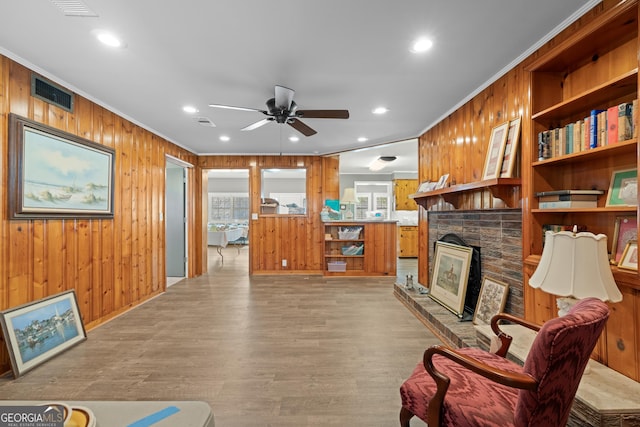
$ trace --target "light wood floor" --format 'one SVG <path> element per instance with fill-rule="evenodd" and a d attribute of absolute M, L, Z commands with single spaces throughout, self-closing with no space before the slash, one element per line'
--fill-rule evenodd
<path fill-rule="evenodd" d="M 0 378 L 0 399 L 74 400 L 201 400 L 210 403 L 218 427 L 288 426 L 397 426 L 400 405 L 399 386 L 410 374 L 426 347 L 439 342 L 393 295 L 392 279 L 326 279 L 317 276 L 259 277 L 249 278 L 247 271 L 247 249 L 226 248 L 223 265 L 215 251 L 210 251 L 209 275 L 183 280 L 170 287 L 166 293 L 89 332 L 88 340 L 15 380 L 9 376 Z M 425 425 L 416 420 L 413 426 Z"/>

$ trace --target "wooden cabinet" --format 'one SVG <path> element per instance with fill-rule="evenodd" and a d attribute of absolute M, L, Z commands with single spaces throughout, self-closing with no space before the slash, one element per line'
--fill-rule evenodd
<path fill-rule="evenodd" d="M 324 242 L 324 274 L 328 276 L 390 276 L 395 277 L 396 273 L 397 244 L 396 233 L 396 222 L 386 221 L 356 222 L 324 222 L 325 237 Z"/>
<path fill-rule="evenodd" d="M 394 182 L 395 210 L 417 210 L 417 205 L 409 196 L 417 192 L 418 186 L 418 179 L 396 179 Z"/>
<path fill-rule="evenodd" d="M 523 154 L 523 193 L 527 203 L 523 204 L 523 244 L 525 267 L 525 314 L 528 319 L 540 323 L 555 316 L 555 297 L 529 287 L 528 280 L 538 264 L 542 250 L 543 227 L 548 224 L 583 225 L 591 232 L 607 234 L 610 251 L 616 217 L 624 215 L 637 215 L 637 207 L 618 206 L 606 207 L 607 194 L 613 171 L 638 168 L 638 146 L 636 136 L 620 141 L 609 141 L 607 145 L 566 154 L 554 153 L 552 158 L 541 160 L 538 149 L 538 140 L 540 133 L 579 122 L 590 115 L 591 110 L 604 110 L 622 103 L 630 103 L 638 98 L 638 1 L 626 1 L 614 6 L 532 61 L 527 67 L 530 74 L 530 120 L 523 129 L 528 129 L 528 151 Z M 640 314 L 639 283 L 638 272 L 620 270 L 613 265 L 614 276 L 624 296 L 623 302 L 614 304 L 604 337 L 594 355 L 614 369 L 636 380 L 640 377 L 640 361 L 637 356 L 639 350 L 640 328 L 637 321 Z M 539 209 L 537 192 L 565 189 L 599 189 L 605 191 L 593 208 Z"/>
<path fill-rule="evenodd" d="M 418 257 L 418 237 L 419 235 L 417 226 L 398 226 L 398 239 L 399 245 L 398 257 L 403 258 Z"/>

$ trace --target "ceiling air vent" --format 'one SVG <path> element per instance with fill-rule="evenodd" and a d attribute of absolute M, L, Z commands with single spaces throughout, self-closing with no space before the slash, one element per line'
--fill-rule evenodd
<path fill-rule="evenodd" d="M 36 74 L 32 74 L 31 83 L 31 95 L 42 100 L 60 107 L 70 112 L 73 112 L 74 97 L 73 93 L 58 86 L 53 83 L 46 80 Z"/>
<path fill-rule="evenodd" d="M 195 117 L 194 120 L 198 123 L 203 126 L 212 127 L 216 127 L 216 126 L 209 118 L 205 117 Z"/>

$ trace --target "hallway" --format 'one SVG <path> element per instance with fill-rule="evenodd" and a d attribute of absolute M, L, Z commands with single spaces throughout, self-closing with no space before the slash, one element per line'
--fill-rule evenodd
<path fill-rule="evenodd" d="M 212 406 L 217 427 L 274 426 L 396 426 L 400 407 L 399 386 L 421 358 L 425 347 L 439 342 L 393 295 L 392 279 L 327 279 L 317 276 L 248 277 L 246 270 L 248 249 L 225 248 L 223 265 L 214 250 L 209 259 L 209 275 L 183 280 L 170 287 L 166 293 L 89 332 L 87 341 L 15 380 L 8 375 L 0 378 L 0 399 L 75 400 L 204 400 Z M 423 425 L 416 419 L 415 426 Z"/>

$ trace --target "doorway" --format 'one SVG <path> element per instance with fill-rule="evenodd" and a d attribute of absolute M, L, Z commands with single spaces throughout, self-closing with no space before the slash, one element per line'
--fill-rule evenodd
<path fill-rule="evenodd" d="M 188 182 L 187 168 L 191 165 L 173 157 L 166 155 L 165 184 L 165 243 L 167 287 L 186 277 L 188 273 L 187 243 L 187 224 L 188 224 L 186 199 Z"/>
<path fill-rule="evenodd" d="M 212 169 L 208 171 L 207 194 L 207 240 L 209 260 L 208 264 L 210 273 L 221 270 L 226 266 L 230 267 L 232 263 L 241 263 L 248 266 L 250 212 L 249 193 L 249 169 Z"/>

